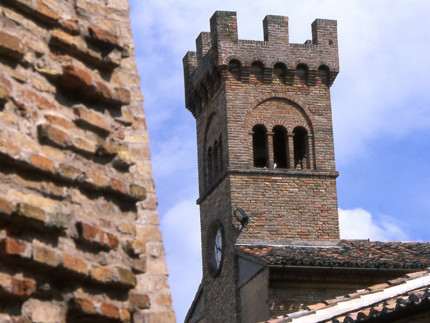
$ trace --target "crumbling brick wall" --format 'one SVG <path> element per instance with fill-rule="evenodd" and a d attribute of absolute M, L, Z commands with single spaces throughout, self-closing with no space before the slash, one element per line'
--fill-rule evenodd
<path fill-rule="evenodd" d="M 0 320 L 18 322 L 174 322 L 162 240 L 158 225 L 157 204 L 150 162 L 149 145 L 131 34 L 127 0 L 0 0 L 0 304 Z"/>

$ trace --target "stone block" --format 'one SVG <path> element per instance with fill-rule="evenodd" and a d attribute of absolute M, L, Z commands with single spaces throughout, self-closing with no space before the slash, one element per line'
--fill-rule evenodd
<path fill-rule="evenodd" d="M 5 103 L 10 99 L 10 95 L 12 90 L 12 86 L 10 81 L 6 78 L 0 75 L 0 105 L 4 104 Z"/>
<path fill-rule="evenodd" d="M 79 23 L 78 20 L 72 19 L 61 19 L 60 22 L 60 24 L 64 30 L 73 35 L 78 35 L 80 31 Z"/>
<path fill-rule="evenodd" d="M 66 148 L 68 144 L 69 138 L 69 137 L 66 132 L 63 131 L 58 128 L 51 125 L 45 124 L 43 124 L 38 126 L 38 131 L 39 139 L 43 141 L 47 141 L 52 144 L 57 145 L 61 147 Z"/>
<path fill-rule="evenodd" d="M 96 151 L 97 147 L 96 142 L 95 142 L 87 137 L 84 137 L 76 135 L 70 135 L 69 140 L 70 145 L 75 149 L 87 154 L 94 154 Z"/>
<path fill-rule="evenodd" d="M 29 296 L 35 292 L 36 290 L 37 285 L 35 280 L 31 279 L 20 279 L 13 277 L 11 277 L 11 293 L 17 296 Z"/>
<path fill-rule="evenodd" d="M 105 303 L 101 303 L 100 310 L 100 314 L 106 317 L 114 319 L 119 319 L 120 317 L 119 308 L 116 306 L 111 304 Z"/>
<path fill-rule="evenodd" d="M 21 60 L 25 54 L 26 48 L 25 44 L 22 42 L 20 38 L 7 32 L 2 30 L 1 32 L 0 30 L 0 55 L 4 55 L 15 60 Z"/>
<path fill-rule="evenodd" d="M 126 244 L 126 248 L 127 252 L 133 256 L 137 256 L 141 254 L 145 253 L 146 249 L 146 241 L 144 240 L 128 240 Z"/>
<path fill-rule="evenodd" d="M 0 240 L 0 253 L 4 255 L 13 256 L 18 256 L 24 258 L 30 258 L 32 254 L 32 245 L 24 241 L 18 240 L 11 238 L 7 237 Z"/>
<path fill-rule="evenodd" d="M 46 22 L 54 24 L 58 21 L 61 10 L 56 4 L 55 0 L 35 0 L 37 1 L 33 1 L 33 7 L 35 11 L 35 12 L 39 17 L 41 19 L 45 21 Z"/>
<path fill-rule="evenodd" d="M 102 119 L 105 117 L 96 112 L 91 111 L 87 109 L 82 105 L 78 105 L 73 108 L 73 110 L 76 116 L 76 121 L 96 130 L 96 131 L 100 131 L 106 135 L 112 131 L 111 126 Z"/>
<path fill-rule="evenodd" d="M 94 302 L 90 299 L 86 298 L 75 298 L 70 301 L 69 307 L 75 310 L 89 315 L 96 314 L 97 312 Z"/>
<path fill-rule="evenodd" d="M 118 37 L 112 33 L 106 30 L 104 30 L 96 26 L 89 26 L 88 29 L 91 39 L 101 43 L 106 44 L 113 46 L 118 46 Z"/>
<path fill-rule="evenodd" d="M 0 213 L 7 214 L 7 215 L 11 215 L 11 214 L 15 209 L 12 203 L 4 199 L 0 198 Z"/>
<path fill-rule="evenodd" d="M 57 42 L 64 46 L 73 48 L 77 48 L 78 46 L 78 39 L 73 36 L 58 29 L 54 29 L 56 30 L 51 31 L 51 43 L 53 42 Z"/>
<path fill-rule="evenodd" d="M 141 201 L 145 199 L 146 197 L 146 190 L 144 187 L 134 184 L 130 184 L 129 187 L 129 191 L 130 195 L 136 199 L 136 200 Z"/>
<path fill-rule="evenodd" d="M 63 128 L 68 130 L 71 129 L 76 128 L 74 124 L 71 120 L 61 117 L 57 115 L 49 114 L 47 114 L 43 117 L 50 123 L 56 126 L 59 126 Z"/>
<path fill-rule="evenodd" d="M 32 300 L 30 305 L 29 303 L 29 307 L 31 307 L 31 318 L 32 322 L 43 323 L 48 323 L 61 322 L 63 312 L 61 303 L 56 302 Z"/>
<path fill-rule="evenodd" d="M 61 213 L 52 213 L 48 215 L 48 218 L 47 225 L 53 228 L 60 230 L 64 230 L 68 228 L 70 220 L 70 216 L 69 214 Z"/>
<path fill-rule="evenodd" d="M 90 277 L 95 280 L 102 283 L 109 283 L 113 281 L 113 277 L 112 272 L 110 267 L 98 266 L 93 266 L 90 271 Z"/>
<path fill-rule="evenodd" d="M 124 285 L 130 288 L 135 287 L 136 285 L 136 278 L 132 271 L 126 268 L 118 266 L 116 266 L 112 268 L 112 269 L 114 281 L 122 285 Z"/>
<path fill-rule="evenodd" d="M 26 218 L 44 222 L 46 221 L 46 215 L 45 211 L 40 208 L 36 206 L 25 203 L 18 203 L 16 207 L 16 214 L 20 216 L 26 217 Z"/>
<path fill-rule="evenodd" d="M 20 91 L 23 98 L 27 99 L 28 102 L 35 105 L 38 109 L 47 110 L 56 110 L 57 108 L 56 104 L 52 103 L 51 101 L 40 95 L 34 92 L 22 89 L 21 91 Z"/>
<path fill-rule="evenodd" d="M 51 173 L 55 173 L 53 161 L 52 160 L 48 158 L 43 156 L 36 153 L 32 153 L 31 156 L 30 162 L 33 166 L 42 170 L 47 171 Z"/>
<path fill-rule="evenodd" d="M 106 187 L 108 182 L 107 183 L 107 179 L 105 175 L 101 173 L 96 171 L 88 170 L 86 173 L 90 182 L 96 186 L 101 187 Z"/>
<path fill-rule="evenodd" d="M 111 249 L 117 248 L 119 242 L 117 237 L 95 226 L 82 222 L 78 222 L 77 225 L 78 232 L 81 239 L 89 243 L 98 245 L 100 247 Z"/>
<path fill-rule="evenodd" d="M 59 258 L 54 250 L 41 245 L 33 245 L 33 259 L 37 262 L 47 265 L 51 267 L 55 267 L 60 263 Z"/>
<path fill-rule="evenodd" d="M 119 309 L 120 311 L 120 321 L 126 323 L 130 322 L 131 320 L 131 316 L 130 311 L 126 310 L 128 309 L 121 308 Z"/>
<path fill-rule="evenodd" d="M 88 91 L 92 85 L 92 77 L 89 71 L 80 68 L 74 65 L 66 65 L 62 67 L 63 71 L 62 80 L 67 87 L 75 88 L 79 90 Z"/>
<path fill-rule="evenodd" d="M 131 96 L 130 92 L 128 89 L 122 88 L 117 88 L 115 89 L 116 93 L 116 100 L 121 103 L 121 104 L 126 105 L 130 104 Z"/>
<path fill-rule="evenodd" d="M 110 178 L 110 185 L 113 190 L 123 193 L 125 188 L 124 185 L 123 181 L 119 180 L 121 179 L 114 178 Z"/>
<path fill-rule="evenodd" d="M 132 306 L 141 309 L 146 309 L 150 308 L 150 299 L 148 295 L 146 294 L 141 294 L 131 293 L 129 297 L 129 301 L 131 305 Z"/>
<path fill-rule="evenodd" d="M 60 175 L 69 179 L 74 180 L 83 172 L 81 170 L 71 165 L 65 164 L 66 163 L 61 163 L 58 168 L 57 171 Z"/>
<path fill-rule="evenodd" d="M 62 256 L 62 260 L 61 263 L 63 267 L 76 273 L 86 275 L 88 274 L 88 264 L 85 260 L 75 256 L 68 254 L 64 253 Z"/>

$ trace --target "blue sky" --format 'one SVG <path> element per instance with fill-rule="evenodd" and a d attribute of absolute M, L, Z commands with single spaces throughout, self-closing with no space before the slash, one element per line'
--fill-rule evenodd
<path fill-rule="evenodd" d="M 340 211 L 341 234 L 342 238 L 369 238 L 373 240 L 415 240 L 430 241 L 430 136 L 430 43 L 428 33 L 430 29 L 430 1 L 372 0 L 264 0 L 220 0 L 216 1 L 194 0 L 130 0 L 132 27 L 136 50 L 136 56 L 145 99 L 144 104 L 151 143 L 152 162 L 159 204 L 160 221 L 167 255 L 173 301 L 178 321 L 182 321 L 194 296 L 201 278 L 199 215 L 195 202 L 198 196 L 197 183 L 195 121 L 184 105 L 182 59 L 188 50 L 195 50 L 195 39 L 201 31 L 209 31 L 209 19 L 215 10 L 237 10 L 239 38 L 259 40 L 263 38 L 262 21 L 265 15 L 271 14 L 289 16 L 290 42 L 302 43 L 311 38 L 310 25 L 315 18 L 338 19 L 340 58 L 340 73 L 332 88 L 332 101 L 337 169 L 340 173 L 338 180 L 338 196 Z"/>

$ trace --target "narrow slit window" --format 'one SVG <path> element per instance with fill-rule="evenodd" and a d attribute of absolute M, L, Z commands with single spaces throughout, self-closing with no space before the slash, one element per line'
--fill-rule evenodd
<path fill-rule="evenodd" d="M 306 85 L 307 84 L 308 74 L 308 69 L 306 65 L 304 64 L 299 64 L 296 69 L 296 74 L 297 84 L 302 84 Z"/>
<path fill-rule="evenodd" d="M 284 63 L 276 63 L 274 66 L 273 73 L 276 79 L 281 83 L 285 83 L 286 81 L 287 69 Z"/>
<path fill-rule="evenodd" d="M 212 184 L 213 180 L 213 158 L 212 150 L 211 146 L 208 150 L 207 159 L 207 172 L 208 176 L 207 181 L 209 187 Z"/>
<path fill-rule="evenodd" d="M 241 76 L 241 63 L 237 60 L 232 60 L 229 62 L 228 69 L 228 70 L 235 80 L 239 81 Z"/>
<path fill-rule="evenodd" d="M 213 176 L 215 180 L 218 178 L 219 172 L 219 164 L 218 147 L 218 143 L 216 140 L 214 144 L 213 155 Z"/>
<path fill-rule="evenodd" d="M 274 164 L 274 168 L 287 168 L 288 162 L 287 155 L 288 149 L 287 130 L 282 126 L 275 126 L 273 129 L 273 142 Z"/>
<path fill-rule="evenodd" d="M 328 67 L 324 65 L 321 65 L 318 70 L 318 76 L 321 80 L 322 84 L 327 85 L 328 87 L 329 83 L 329 75 L 330 75 Z"/>
<path fill-rule="evenodd" d="M 253 127 L 253 155 L 254 167 L 267 167 L 268 161 L 267 137 L 267 130 L 264 125 L 257 125 Z"/>
<path fill-rule="evenodd" d="M 256 61 L 251 64 L 251 77 L 259 82 L 263 82 L 264 65 L 260 62 Z"/>
<path fill-rule="evenodd" d="M 219 153 L 218 152 L 219 164 L 219 169 L 220 173 L 224 170 L 223 159 L 223 149 L 222 142 L 222 138 L 220 135 L 218 147 Z"/>

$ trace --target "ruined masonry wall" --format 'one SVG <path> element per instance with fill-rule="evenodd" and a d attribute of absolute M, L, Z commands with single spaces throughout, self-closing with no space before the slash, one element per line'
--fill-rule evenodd
<path fill-rule="evenodd" d="M 128 4 L 126 0 L 0 0 L 0 302 L 0 322 L 174 322 L 162 239 L 158 226 L 157 204 L 150 162 L 149 143 L 131 35 Z"/>

